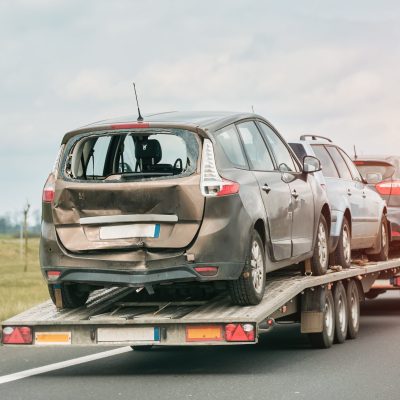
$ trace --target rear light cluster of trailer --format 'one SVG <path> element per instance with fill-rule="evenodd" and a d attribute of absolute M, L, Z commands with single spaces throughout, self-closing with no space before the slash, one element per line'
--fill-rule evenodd
<path fill-rule="evenodd" d="M 33 341 L 32 330 L 30 327 L 22 326 L 20 327 L 4 327 L 2 333 L 2 344 L 32 344 Z"/>
<path fill-rule="evenodd" d="M 217 341 L 238 342 L 255 342 L 255 328 L 253 324 L 245 323 L 244 324 L 238 323 L 231 323 L 224 326 L 222 325 L 195 325 L 186 327 L 186 342 L 212 342 Z"/>

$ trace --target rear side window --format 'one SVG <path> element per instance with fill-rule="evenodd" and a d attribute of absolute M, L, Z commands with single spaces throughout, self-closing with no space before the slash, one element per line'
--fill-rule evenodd
<path fill-rule="evenodd" d="M 257 127 L 253 121 L 248 121 L 237 125 L 248 158 L 254 170 L 259 170 L 270 171 L 274 170 L 273 161 Z"/>
<path fill-rule="evenodd" d="M 352 180 L 352 176 L 348 167 L 342 156 L 339 153 L 337 148 L 333 146 L 326 146 L 326 148 L 331 156 L 333 160 L 341 178 L 349 180 Z"/>
<path fill-rule="evenodd" d="M 229 126 L 219 131 L 216 135 L 216 141 L 223 150 L 229 161 L 235 166 L 242 168 L 248 168 L 247 165 L 238 136 L 237 132 L 234 126 Z"/>
<path fill-rule="evenodd" d="M 322 172 L 325 177 L 329 177 L 338 178 L 339 176 L 338 172 L 332 159 L 326 149 L 323 145 L 312 145 L 312 147 L 316 157 L 320 160 L 321 164 Z"/>
<path fill-rule="evenodd" d="M 186 176 L 191 174 L 196 170 L 199 151 L 198 139 L 193 133 L 185 130 L 176 129 L 170 130 L 166 129 L 142 130 L 115 133 L 105 132 L 101 134 L 86 135 L 77 139 L 73 138 L 72 143 L 68 143 L 69 148 L 65 166 L 65 175 L 69 178 L 83 180 L 126 180 L 163 179 L 173 176 Z"/>

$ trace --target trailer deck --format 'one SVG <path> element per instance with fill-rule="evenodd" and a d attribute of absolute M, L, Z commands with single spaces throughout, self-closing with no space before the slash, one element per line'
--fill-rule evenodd
<path fill-rule="evenodd" d="M 156 301 L 144 302 L 130 301 L 129 296 L 136 290 L 132 288 L 115 288 L 98 290 L 92 294 L 86 306 L 73 310 L 57 310 L 50 300 L 32 308 L 3 322 L 1 327 L 29 327 L 32 331 L 32 345 L 54 344 L 85 345 L 177 345 L 244 344 L 239 340 L 227 341 L 223 331 L 226 324 L 249 324 L 255 328 L 254 338 L 245 343 L 256 343 L 259 333 L 268 328 L 268 322 L 299 314 L 302 295 L 309 290 L 332 285 L 336 282 L 356 279 L 366 293 L 382 272 L 394 275 L 400 271 L 400 257 L 384 262 L 372 263 L 362 266 L 353 265 L 350 269 L 338 271 L 329 271 L 325 276 L 303 276 L 296 272 L 281 270 L 269 276 L 264 298 L 258 306 L 232 306 L 228 295 L 221 294 L 209 300 L 168 301 L 164 302 Z"/>

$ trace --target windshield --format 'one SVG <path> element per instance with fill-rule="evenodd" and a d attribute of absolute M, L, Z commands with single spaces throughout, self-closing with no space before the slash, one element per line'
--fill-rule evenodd
<path fill-rule="evenodd" d="M 199 151 L 198 141 L 195 135 L 187 130 L 175 129 L 141 129 L 136 131 L 117 133 L 105 132 L 86 135 L 72 139 L 72 143 L 67 144 L 66 156 L 64 164 L 64 174 L 66 178 L 89 181 L 142 180 L 147 179 L 161 179 L 165 177 L 177 177 L 191 175 L 196 169 Z"/>

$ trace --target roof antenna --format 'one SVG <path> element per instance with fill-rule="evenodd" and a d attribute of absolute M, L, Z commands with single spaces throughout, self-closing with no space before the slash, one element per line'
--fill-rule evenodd
<path fill-rule="evenodd" d="M 354 149 L 354 160 L 357 160 L 358 156 L 357 157 L 356 147 L 357 146 L 353 145 Z"/>
<path fill-rule="evenodd" d="M 254 113 L 254 109 L 253 105 L 251 106 L 252 110 L 253 115 L 255 112 Z"/>
<path fill-rule="evenodd" d="M 138 99 L 137 94 L 135 83 L 134 81 L 133 84 L 136 100 L 138 112 L 138 116 L 137 120 L 138 122 L 142 122 L 143 120 L 143 118 L 140 111 Z"/>

